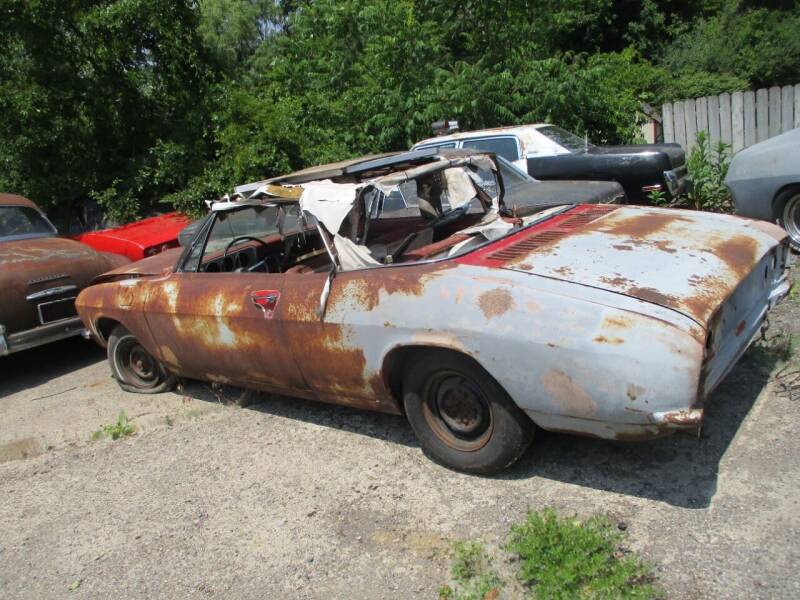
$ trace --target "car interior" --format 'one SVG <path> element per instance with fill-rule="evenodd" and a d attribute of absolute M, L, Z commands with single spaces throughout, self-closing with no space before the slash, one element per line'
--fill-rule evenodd
<path fill-rule="evenodd" d="M 482 223 L 503 190 L 502 178 L 495 172 L 471 165 L 425 169 L 396 185 L 383 187 L 379 184 L 361 187 L 352 206 L 335 235 L 328 231 L 309 213 L 302 210 L 295 194 L 290 201 L 272 196 L 257 200 L 251 200 L 215 211 L 187 255 L 182 270 L 212 273 L 235 272 L 256 272 L 298 274 L 331 271 L 331 252 L 342 266 L 342 240 L 366 254 L 371 266 L 414 262 L 450 256 L 452 252 L 485 242 L 487 238 L 476 234 L 474 228 Z M 381 173 L 361 173 L 362 180 L 378 182 Z M 506 215 L 499 218 L 511 222 L 520 220 Z M 392 175 L 398 171 L 397 166 L 387 174 Z"/>

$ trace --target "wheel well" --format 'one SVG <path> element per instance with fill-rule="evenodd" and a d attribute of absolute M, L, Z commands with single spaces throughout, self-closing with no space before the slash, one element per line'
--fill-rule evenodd
<path fill-rule="evenodd" d="M 103 342 L 106 344 L 111 333 L 116 326 L 120 324 L 119 322 L 113 319 L 103 317 L 97 320 L 95 327 L 97 332 L 101 337 Z"/>
<path fill-rule="evenodd" d="M 449 348 L 425 345 L 411 345 L 393 348 L 384 358 L 382 369 L 382 375 L 391 395 L 397 402 L 401 410 L 403 410 L 403 401 L 402 390 L 403 376 L 409 364 L 422 352 L 459 354 L 466 357 L 482 370 L 486 371 L 473 357 L 466 353 L 455 349 Z"/>
<path fill-rule="evenodd" d="M 774 219 L 780 217 L 777 211 L 779 207 L 777 205 L 778 200 L 784 193 L 792 191 L 796 191 L 800 192 L 800 182 L 796 182 L 794 183 L 790 183 L 785 185 L 776 192 L 773 198 L 772 203 Z"/>

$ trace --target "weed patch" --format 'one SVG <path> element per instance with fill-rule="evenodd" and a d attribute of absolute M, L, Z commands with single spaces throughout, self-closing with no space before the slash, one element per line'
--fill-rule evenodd
<path fill-rule="evenodd" d="M 135 432 L 135 426 L 130 423 L 124 411 L 120 411 L 116 423 L 108 425 L 104 425 L 101 429 L 96 431 L 91 434 L 91 440 L 95 441 L 107 436 L 113 440 L 118 440 L 119 438 L 131 435 Z"/>
<path fill-rule="evenodd" d="M 440 588 L 439 595 L 441 600 L 483 600 L 489 598 L 497 598 L 503 583 L 498 574 L 491 569 L 491 560 L 480 542 L 470 541 L 468 542 L 457 542 L 453 549 L 453 564 L 451 570 L 452 582 L 453 586 L 447 585 Z"/>
<path fill-rule="evenodd" d="M 664 594 L 655 581 L 652 568 L 623 547 L 624 535 L 605 517 L 597 516 L 584 521 L 558 517 L 553 510 L 530 512 L 524 522 L 512 526 L 508 542 L 499 552 L 504 555 L 501 563 L 511 566 L 503 577 L 492 568 L 492 558 L 479 542 L 461 542 L 454 546 L 450 583 L 439 590 L 440 600 L 492 600 L 496 598 L 523 598 L 527 600 L 552 600 L 609 598 L 638 600 L 661 598 Z"/>

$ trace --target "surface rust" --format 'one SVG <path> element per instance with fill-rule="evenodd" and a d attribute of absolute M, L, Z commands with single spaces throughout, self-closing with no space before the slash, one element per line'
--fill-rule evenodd
<path fill-rule="evenodd" d="M 693 223 L 692 219 L 679 215 L 652 213 L 648 213 L 640 215 L 635 215 L 620 219 L 613 219 L 602 222 L 598 230 L 616 236 L 623 236 L 639 240 L 650 237 L 669 228 L 676 223 Z M 630 244 L 630 240 L 625 240 L 624 245 Z"/>
<path fill-rule="evenodd" d="M 729 239 L 719 242 L 714 245 L 714 254 L 727 265 L 727 266 L 740 280 L 748 275 L 752 269 L 755 262 L 760 258 L 759 251 L 759 245 L 755 238 L 744 235 L 739 235 Z"/>
<path fill-rule="evenodd" d="M 642 300 L 665 306 L 675 306 L 680 304 L 680 299 L 676 298 L 673 296 L 664 294 L 656 289 L 645 287 L 638 287 L 634 286 L 627 289 L 626 292 L 627 294 Z"/>
<path fill-rule="evenodd" d="M 553 402 L 563 410 L 563 414 L 574 416 L 590 416 L 596 413 L 597 407 L 592 396 L 563 371 L 557 369 L 544 374 L 541 378 L 541 384 Z"/>
<path fill-rule="evenodd" d="M 478 301 L 479 308 L 487 319 L 501 316 L 514 308 L 515 304 L 513 296 L 510 291 L 504 288 L 495 288 L 495 289 L 484 292 L 479 296 Z"/>

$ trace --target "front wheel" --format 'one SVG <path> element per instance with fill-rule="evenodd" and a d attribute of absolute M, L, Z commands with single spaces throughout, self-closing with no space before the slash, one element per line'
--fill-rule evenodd
<path fill-rule="evenodd" d="M 794 188 L 781 193 L 776 200 L 777 214 L 778 223 L 786 230 L 789 235 L 791 247 L 797 252 L 800 252 L 800 189 Z"/>
<path fill-rule="evenodd" d="M 113 376 L 124 391 L 143 394 L 154 394 L 168 391 L 174 388 L 177 382 L 176 377 L 166 371 L 162 364 L 149 353 L 140 343 L 131 332 L 121 325 L 117 325 L 110 334 L 108 341 L 108 358 Z"/>
<path fill-rule="evenodd" d="M 508 396 L 495 380 L 469 357 L 446 351 L 429 351 L 421 354 L 406 372 L 403 382 L 403 398 L 406 415 L 425 453 L 436 462 L 453 469 L 470 473 L 485 474 L 495 473 L 511 465 L 522 455 L 533 439 L 534 425 L 527 416 Z"/>

